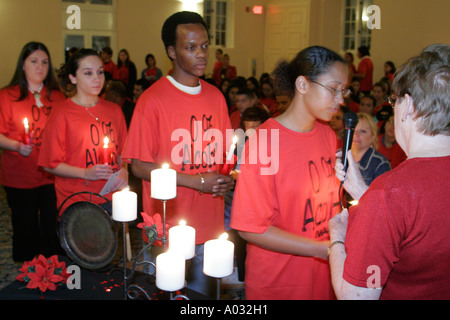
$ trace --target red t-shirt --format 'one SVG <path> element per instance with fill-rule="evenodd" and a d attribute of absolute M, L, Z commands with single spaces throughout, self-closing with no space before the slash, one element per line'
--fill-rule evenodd
<path fill-rule="evenodd" d="M 388 148 L 384 145 L 383 140 L 383 135 L 379 135 L 378 138 L 378 146 L 377 151 L 385 156 L 389 161 L 391 165 L 392 170 L 393 169 L 406 159 L 407 157 L 405 153 L 397 142 L 392 147 Z"/>
<path fill-rule="evenodd" d="M 156 81 L 157 81 L 161 74 L 160 70 L 155 66 L 156 67 L 150 68 L 146 68 L 143 73 L 143 77 L 144 77 L 152 84 Z M 146 78 L 149 77 L 152 76 L 151 78 Z"/>
<path fill-rule="evenodd" d="M 118 79 L 118 68 L 116 64 L 111 60 L 107 63 L 103 63 L 104 72 L 109 72 L 113 78 L 114 79 Z"/>
<path fill-rule="evenodd" d="M 89 108 L 90 114 L 85 108 L 74 103 L 70 98 L 56 106 L 49 118 L 43 141 L 38 164 L 43 167 L 54 168 L 62 163 L 81 168 L 88 168 L 100 163 L 100 159 L 104 143 L 104 137 L 107 136 L 109 140 L 108 146 L 113 149 L 112 164 L 114 172 L 119 170 L 118 158 L 122 153 L 123 147 L 126 139 L 127 131 L 125 120 L 121 108 L 115 104 L 100 98 L 96 106 Z M 100 193 L 107 180 L 87 181 L 83 179 L 78 179 L 55 176 L 55 185 L 58 208 L 66 198 L 75 193 L 85 191 Z M 60 212 L 61 215 L 68 205 L 81 200 L 90 201 L 89 195 L 84 194 L 72 198 L 66 202 Z M 106 201 L 94 195 L 92 202 L 99 204 Z M 104 196 L 111 201 L 112 194 L 110 193 Z M 100 118 L 98 123 L 94 117 Z"/>
<path fill-rule="evenodd" d="M 235 66 L 228 66 L 225 71 L 224 73 L 223 71 L 223 67 L 221 63 L 214 67 L 212 77 L 218 87 L 224 78 L 232 80 L 236 79 L 237 75 L 237 71 Z"/>
<path fill-rule="evenodd" d="M 261 98 L 260 100 L 259 98 L 259 103 L 265 105 L 269 110 L 271 115 L 275 114 L 277 110 L 278 106 L 277 102 L 275 99 L 269 98 Z"/>
<path fill-rule="evenodd" d="M 238 178 L 232 206 L 231 227 L 238 230 L 255 233 L 264 233 L 270 225 L 303 237 L 320 241 L 329 241 L 328 220 L 337 213 L 339 208 L 339 200 L 338 193 L 339 185 L 333 169 L 335 161 L 336 145 L 336 135 L 328 125 L 316 122 L 312 131 L 305 133 L 300 133 L 289 130 L 272 118 L 261 125 L 256 132 L 258 139 L 258 148 L 267 143 L 267 150 L 272 150 L 271 155 L 274 161 L 268 162 L 255 150 L 249 154 L 250 138 L 246 145 L 244 161 L 240 166 L 241 171 Z M 246 264 L 246 298 L 253 299 L 335 299 L 331 284 L 330 271 L 328 262 L 316 258 L 290 255 L 267 250 L 248 242 Z M 257 164 L 251 157 L 259 154 Z M 272 167 L 272 169 L 264 173 L 260 170 Z M 278 155 L 279 165 L 274 164 Z M 279 139 L 274 138 L 278 132 Z M 261 133 L 267 133 L 266 137 Z"/>
<path fill-rule="evenodd" d="M 397 299 L 401 300 L 424 299 L 450 299 L 450 239 L 448 235 L 450 228 L 449 210 L 450 204 L 448 193 L 450 189 L 450 156 L 435 158 L 419 158 L 409 159 L 400 164 L 396 169 L 388 172 L 377 178 L 361 198 L 358 205 L 350 208 L 346 240 L 347 256 L 344 267 L 344 280 L 358 287 L 370 287 L 376 283 L 376 276 L 379 275 L 379 283 L 383 289 L 380 299 Z"/>
<path fill-rule="evenodd" d="M 124 66 L 121 66 L 121 67 L 117 69 L 117 79 L 121 81 L 126 84 L 128 84 L 129 80 L 129 68 Z"/>
<path fill-rule="evenodd" d="M 24 118 L 27 117 L 32 134 L 34 147 L 32 153 L 27 157 L 21 156 L 18 152 L 2 150 L 0 173 L 0 182 L 2 185 L 16 188 L 33 188 L 48 184 L 54 183 L 54 177 L 40 168 L 37 164 L 37 160 L 41 149 L 42 137 L 46 125 L 47 119 L 54 105 L 65 99 L 64 95 L 58 90 L 53 90 L 49 101 L 47 98 L 47 91 L 44 85 L 40 92 L 40 100 L 44 106 L 38 107 L 33 94 L 29 93 L 27 97 L 21 101 L 16 101 L 20 95 L 20 90 L 18 85 L 0 90 L 0 133 L 9 138 L 15 140 L 22 141 L 24 132 Z"/>
<path fill-rule="evenodd" d="M 223 151 L 226 150 L 226 130 L 231 128 L 226 103 L 222 94 L 217 88 L 200 79 L 201 92 L 195 95 L 189 94 L 178 89 L 164 76 L 142 94 L 137 103 L 129 129 L 128 139 L 123 154 L 124 159 L 138 159 L 145 162 L 161 164 L 165 163 L 178 172 L 189 174 L 205 173 L 209 171 L 217 171 L 222 167 L 214 162 L 211 156 L 214 148 L 205 135 L 206 129 L 218 129 L 224 137 L 222 145 Z M 169 227 L 179 224 L 180 220 L 185 220 L 187 224 L 196 229 L 196 243 L 199 244 L 211 239 L 216 238 L 224 231 L 224 202 L 222 197 L 213 198 L 212 194 L 204 193 L 200 195 L 198 191 L 184 187 L 177 187 L 177 197 L 166 202 L 166 221 Z M 151 183 L 143 180 L 143 205 L 145 212 L 151 215 L 158 213 L 162 215 L 162 201 L 150 198 L 151 190 Z M 177 135 L 185 133 L 187 140 Z M 195 158 L 190 162 L 193 149 Z M 195 147 L 200 142 L 200 148 Z"/>
<path fill-rule="evenodd" d="M 368 57 L 363 57 L 359 63 L 357 73 L 365 73 L 365 77 L 359 79 L 360 83 L 360 91 L 368 91 L 372 90 L 373 72 L 373 64 L 370 58 Z"/>
<path fill-rule="evenodd" d="M 241 116 L 240 112 L 236 109 L 230 115 L 230 119 L 231 125 L 234 130 L 241 128 Z"/>

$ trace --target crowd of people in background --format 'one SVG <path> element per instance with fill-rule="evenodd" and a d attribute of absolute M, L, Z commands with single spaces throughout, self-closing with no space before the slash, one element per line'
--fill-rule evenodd
<path fill-rule="evenodd" d="M 13 213 L 13 256 L 15 261 L 31 260 L 38 253 L 61 254 L 54 226 L 67 197 L 82 190 L 98 191 L 114 171 L 118 175 L 108 195 L 128 184 L 139 194 L 139 211 L 143 206 L 142 192 L 149 192 L 148 170 L 156 167 L 172 153 L 163 143 L 184 119 L 178 108 L 189 108 L 204 114 L 212 102 L 220 106 L 214 111 L 214 125 L 224 131 L 228 128 L 248 130 L 261 127 L 281 131 L 280 152 L 294 154 L 275 177 L 254 176 L 251 168 L 246 167 L 237 185 L 244 190 L 235 197 L 233 180 L 213 172 L 191 172 L 180 177 L 186 187 L 176 200 L 184 205 L 201 205 L 216 213 L 221 204 L 212 194 L 225 196 L 225 230 L 242 230 L 234 234 L 239 280 L 244 281 L 244 264 L 247 240 L 251 245 L 249 264 L 259 264 L 246 278 L 250 297 L 271 299 L 277 291 L 283 297 L 329 298 L 333 296 L 330 286 L 312 286 L 311 296 L 299 287 L 265 290 L 260 283 L 261 277 L 290 286 L 291 274 L 300 272 L 298 266 L 305 263 L 316 271 L 313 282 L 329 282 L 329 270 L 322 263 L 302 261 L 304 257 L 321 257 L 326 260 L 326 242 L 293 238 L 272 224 L 271 218 L 260 216 L 267 201 L 274 201 L 286 219 L 281 222 L 288 231 L 293 218 L 297 224 L 305 223 L 290 215 L 291 207 L 303 211 L 296 195 L 290 195 L 289 183 L 310 185 L 292 178 L 291 168 L 295 168 L 298 159 L 312 157 L 335 159 L 334 151 L 342 148 L 344 136 L 343 117 L 349 110 L 357 114 L 359 120 L 354 132 L 352 157 L 367 188 L 377 178 L 406 160 L 406 154 L 396 141 L 393 103 L 390 99 L 396 68 L 390 60 L 383 65 L 385 77 L 373 82 L 374 67 L 367 46 L 358 48 L 359 65 L 355 66 L 350 51 L 343 56 L 322 47 L 311 47 L 301 51 L 290 63 L 283 62 L 272 72 L 245 78 L 230 62 L 230 55 L 217 50 L 212 75 L 205 75 L 179 62 L 183 52 L 173 35 L 169 25 L 176 14 L 162 27 L 168 38 L 163 38 L 167 53 L 174 66 L 167 78 L 157 66 L 155 56 L 150 53 L 145 56 L 146 68 L 138 72 L 127 49 L 120 50 L 115 64 L 113 50 L 107 46 L 100 52 L 82 48 L 69 50 L 67 62 L 58 70 L 59 88 L 53 70 L 50 54 L 44 44 L 37 42 L 27 43 L 21 52 L 14 76 L 10 84 L 0 91 L 0 146 L 3 150 L 0 174 L 0 183 L 5 187 L 8 203 Z M 211 236 L 211 225 L 220 229 L 219 214 L 214 214 L 214 221 L 206 223 L 203 216 L 190 218 L 199 220 L 199 235 L 206 239 Z M 207 42 L 206 28 L 200 18 L 193 16 L 194 24 L 181 23 L 177 27 L 199 35 Z M 320 196 L 325 203 L 331 194 L 337 197 L 337 182 L 330 183 Z M 107 160 L 96 153 L 104 139 L 113 148 Z M 332 114 L 324 107 L 330 99 L 342 106 Z M 323 85 L 331 79 L 338 79 L 343 86 L 338 89 Z M 190 100 L 201 83 L 202 101 Z M 268 230 L 261 235 L 253 220 L 260 220 L 259 228 L 269 222 Z M 334 130 L 336 138 L 335 145 L 327 145 Z M 23 120 L 30 116 L 31 127 L 26 127 Z M 196 267 L 196 277 L 201 273 L 201 260 Z M 281 247 L 288 255 L 274 254 Z M 211 194 L 211 200 L 201 196 L 203 192 Z M 303 276 L 305 281 L 311 277 L 306 270 Z M 159 103 L 170 94 L 169 102 Z M 105 210 L 112 210 L 98 199 Z M 136 104 L 142 96 L 146 103 Z M 323 180 L 332 179 L 323 172 Z M 121 157 L 134 160 L 129 164 Z M 64 109 L 51 107 L 64 104 Z M 292 131 L 307 135 L 291 135 Z M 142 190 L 141 180 L 147 179 Z M 139 120 L 132 117 L 137 111 Z M 263 184 L 274 188 L 260 188 Z M 274 256 L 279 264 L 272 264 Z M 306 192 L 297 197 L 308 197 Z M 32 142 L 24 139 L 30 135 Z M 189 106 L 180 106 L 187 101 Z"/>
<path fill-rule="evenodd" d="M 393 109 L 387 100 L 393 90 L 391 88 L 396 68 L 392 61 L 386 61 L 383 66 L 384 76 L 374 83 L 373 79 L 374 68 L 368 47 L 363 46 L 358 49 L 359 64 L 356 68 L 354 64 L 354 55 L 350 52 L 345 52 L 344 57 L 349 70 L 349 84 L 350 94 L 345 97 L 344 103 L 330 123 L 337 136 L 338 146 L 342 148 L 342 136 L 343 132 L 342 119 L 343 114 L 348 111 L 368 114 L 376 125 L 377 129 L 370 146 L 378 153 L 387 158 L 392 169 L 407 157 L 396 143 L 393 127 Z M 235 66 L 230 65 L 230 54 L 224 54 L 222 49 L 216 49 L 212 74 L 201 77 L 206 81 L 216 86 L 223 94 L 227 103 L 230 118 L 233 129 L 244 128 L 241 120 L 244 113 L 248 108 L 259 108 L 265 111 L 269 117 L 276 117 L 283 113 L 288 107 L 292 98 L 289 94 L 274 87 L 272 76 L 267 72 L 262 73 L 259 78 L 255 76 L 245 77 L 239 75 Z M 102 93 L 102 97 L 119 105 L 123 108 L 126 119 L 129 126 L 134 105 L 141 94 L 155 82 L 163 76 L 161 69 L 156 66 L 156 60 L 154 55 L 150 53 L 145 56 L 146 68 L 139 73 L 130 58 L 128 51 L 124 49 L 120 50 L 116 64 L 112 59 L 113 53 L 111 47 L 104 47 L 101 52 L 106 80 Z M 355 134 L 359 135 L 360 130 L 356 129 Z M 74 52 L 77 48 L 73 48 L 68 52 Z M 173 69 L 168 72 L 169 76 Z"/>
<path fill-rule="evenodd" d="M 360 63 L 357 69 L 353 64 L 353 56 L 346 52 L 345 57 L 349 70 L 349 88 L 351 93 L 344 98 L 344 104 L 333 117 L 329 124 L 336 133 L 338 147 L 342 147 L 343 126 L 342 121 L 343 114 L 349 110 L 357 113 L 360 120 L 355 132 L 354 146 L 355 157 L 360 164 L 361 172 L 366 172 L 368 185 L 377 176 L 396 166 L 407 157 L 396 143 L 393 127 L 393 111 L 388 102 L 395 68 L 394 64 L 388 60 L 384 65 L 385 77 L 372 85 L 373 68 L 368 49 L 363 47 L 359 51 Z M 243 129 L 256 128 L 270 118 L 274 118 L 284 113 L 292 102 L 292 93 L 274 86 L 273 76 L 269 73 L 264 73 L 258 78 L 254 76 L 246 78 L 238 74 L 235 66 L 230 65 L 230 56 L 217 48 L 215 56 L 215 61 L 212 75 L 199 77 L 218 88 L 223 95 L 227 105 L 229 118 L 233 129 Z M 127 128 L 129 127 L 136 103 L 140 95 L 163 76 L 161 69 L 157 67 L 155 56 L 150 53 L 145 56 L 146 68 L 138 72 L 127 49 L 120 49 L 115 63 L 113 59 L 114 53 L 110 47 L 106 47 L 99 53 L 105 79 L 98 96 L 121 107 Z M 65 97 L 75 97 L 73 91 L 69 88 L 72 84 L 66 72 L 68 67 L 79 67 L 72 55 L 80 54 L 76 47 L 67 51 L 67 61 L 57 74 L 60 79 L 65 76 L 66 87 L 58 86 Z M 28 89 L 35 91 L 39 89 L 50 98 L 50 88 L 60 96 L 59 90 L 54 91 L 56 82 L 53 78 L 53 72 L 49 53 L 45 50 L 38 49 L 34 52 L 44 52 L 47 69 L 43 74 L 45 87 L 30 89 L 31 82 L 28 82 Z M 140 181 L 130 172 L 130 184 L 141 193 Z M 20 143 L 19 153 L 33 153 L 29 146 Z M 14 89 L 19 80 L 14 79 L 4 92 Z M 30 58 L 21 53 L 21 65 L 17 66 L 18 70 Z M 7 161 L 9 153 L 8 146 L 4 146 L 3 161 Z M 15 238 L 20 237 L 20 227 L 16 227 Z M 3 178 L 4 185 L 8 186 L 8 178 Z M 35 46 L 46 48 L 43 44 L 34 43 Z M 6 164 L 2 165 L 3 173 L 8 168 Z M 142 208 L 142 199 L 140 194 L 139 207 Z M 2 134 L 7 135 L 7 127 Z M 28 48 L 32 44 L 27 44 L 24 49 Z M 26 93 L 27 85 L 22 89 Z M 75 77 L 76 69 L 71 74 Z M 45 82 L 51 80 L 47 86 Z M 46 102 L 41 94 L 42 101 Z"/>

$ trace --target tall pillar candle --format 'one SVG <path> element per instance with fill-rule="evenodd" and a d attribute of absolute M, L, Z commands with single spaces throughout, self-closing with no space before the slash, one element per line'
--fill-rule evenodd
<path fill-rule="evenodd" d="M 176 252 L 171 252 L 170 250 L 166 252 L 161 254 L 156 257 L 156 286 L 160 289 L 166 291 L 173 292 L 182 289 L 185 285 L 185 259 L 180 253 Z"/>
<path fill-rule="evenodd" d="M 195 230 L 192 226 L 187 226 L 185 221 L 181 220 L 179 225 L 173 227 L 169 229 L 169 251 L 179 252 L 183 255 L 185 259 L 191 259 L 195 254 Z"/>
<path fill-rule="evenodd" d="M 112 216 L 114 221 L 124 222 L 133 221 L 137 219 L 137 193 L 130 191 L 127 187 L 121 191 L 115 192 L 112 196 Z"/>
<path fill-rule="evenodd" d="M 177 178 L 176 171 L 169 168 L 168 164 L 165 164 L 159 169 L 152 170 L 150 174 L 151 184 L 151 197 L 155 199 L 164 200 L 174 199 L 177 195 Z"/>
<path fill-rule="evenodd" d="M 234 265 L 233 266 L 234 258 L 234 245 L 231 241 L 227 240 L 228 235 L 225 233 L 218 239 L 210 240 L 204 243 L 204 260 L 203 271 L 206 275 L 217 278 L 222 278 L 232 274 Z"/>

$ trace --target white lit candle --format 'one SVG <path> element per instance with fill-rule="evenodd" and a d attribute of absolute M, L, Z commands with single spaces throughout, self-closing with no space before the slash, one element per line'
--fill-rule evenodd
<path fill-rule="evenodd" d="M 137 193 L 130 191 L 128 187 L 120 191 L 113 193 L 112 198 L 112 216 L 114 221 L 124 222 L 133 221 L 137 219 Z"/>
<path fill-rule="evenodd" d="M 156 258 L 156 286 L 160 289 L 166 291 L 173 292 L 182 289 L 185 285 L 185 259 L 179 252 L 173 252 L 169 251 L 158 255 Z"/>
<path fill-rule="evenodd" d="M 204 245 L 204 260 L 203 271 L 206 275 L 217 278 L 222 278 L 232 274 L 233 270 L 234 252 L 234 244 L 230 241 L 227 240 L 228 235 L 224 233 L 217 239 L 207 241 Z"/>
<path fill-rule="evenodd" d="M 177 195 L 177 180 L 176 171 L 169 168 L 168 164 L 164 164 L 161 169 L 156 169 L 151 171 L 151 197 L 155 199 L 164 200 L 174 199 Z"/>
<path fill-rule="evenodd" d="M 183 255 L 185 259 L 191 259 L 195 254 L 195 230 L 192 226 L 187 226 L 185 221 L 181 220 L 179 225 L 169 228 L 169 250 L 179 252 Z"/>
<path fill-rule="evenodd" d="M 28 134 L 29 132 L 29 123 L 27 117 L 25 117 L 23 121 L 24 126 L 25 134 Z"/>
<path fill-rule="evenodd" d="M 227 161 L 231 160 L 234 154 L 234 153 L 238 139 L 237 136 L 234 136 L 233 139 L 233 141 L 230 147 L 230 149 L 227 155 L 226 161 L 227 159 Z"/>

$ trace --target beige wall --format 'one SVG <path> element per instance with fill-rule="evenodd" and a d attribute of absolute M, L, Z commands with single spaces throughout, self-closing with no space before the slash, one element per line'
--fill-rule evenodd
<path fill-rule="evenodd" d="M 431 43 L 438 42 L 450 43 L 450 23 L 448 19 L 450 0 L 373 0 L 381 8 L 381 30 L 373 30 L 371 55 L 375 65 L 375 80 L 381 79 L 383 62 L 390 59 L 398 66 Z M 0 53 L 1 60 L 0 69 L 0 87 L 6 85 L 11 79 L 19 52 L 26 42 L 34 40 L 43 42 L 49 47 L 55 67 L 64 61 L 61 12 L 63 5 L 59 0 L 0 0 L 0 38 L 2 42 Z M 144 59 L 148 52 L 155 54 L 158 64 L 165 74 L 171 68 L 170 61 L 166 56 L 160 36 L 160 32 L 163 21 L 172 13 L 181 9 L 181 3 L 176 0 L 117 0 L 116 29 L 117 33 L 116 52 L 122 48 L 127 48 L 140 73 L 145 66 Z M 231 55 L 231 63 L 236 66 L 239 74 L 247 77 L 251 75 L 251 59 L 256 60 L 256 76 L 268 70 L 264 67 L 264 50 L 265 16 L 246 12 L 246 7 L 251 7 L 256 4 L 268 5 L 282 1 L 295 2 L 295 0 L 234 0 L 234 46 L 224 50 Z M 340 44 L 342 0 L 310 0 L 311 11 L 310 16 L 309 45 L 324 45 L 336 51 L 340 51 Z M 215 48 L 211 47 L 207 74 L 212 72 Z"/>
<path fill-rule="evenodd" d="M 145 67 L 145 57 L 147 53 L 154 53 L 158 65 L 162 70 L 166 75 L 171 67 L 171 63 L 165 52 L 161 37 L 161 27 L 167 17 L 173 13 L 182 9 L 181 3 L 175 0 L 152 1 L 152 5 L 148 6 L 149 0 L 117 0 L 117 51 L 123 48 L 127 48 L 139 72 Z M 234 29 L 236 33 L 233 47 L 224 49 L 224 53 L 230 54 L 230 63 L 236 66 L 239 75 L 251 76 L 251 59 L 255 59 L 257 63 L 257 74 L 263 73 L 264 23 L 264 15 L 255 15 L 245 11 L 246 7 L 251 7 L 255 4 L 255 0 L 235 0 L 233 5 L 234 13 Z M 216 48 L 211 45 L 209 62 L 206 72 L 207 76 L 211 74 L 215 59 L 214 54 Z M 258 4 L 264 4 L 267 0 L 260 0 Z"/>
<path fill-rule="evenodd" d="M 385 61 L 392 60 L 397 67 L 404 63 L 411 57 L 418 54 L 427 46 L 433 43 L 443 43 L 450 44 L 450 21 L 449 17 L 450 9 L 450 1 L 446 0 L 374 0 L 375 4 L 379 6 L 381 10 L 381 29 L 373 31 L 371 55 L 375 66 L 374 80 L 379 80 L 383 75 L 383 65 Z"/>
<path fill-rule="evenodd" d="M 63 61 L 64 57 L 61 32 L 61 6 L 59 1 L 51 0 L 0 0 L 0 37 L 1 41 L 0 58 L 2 62 L 0 64 L 0 87 L 7 85 L 12 78 L 20 51 L 25 44 L 30 41 L 39 41 L 44 43 L 49 48 L 53 62 L 57 66 Z"/>

